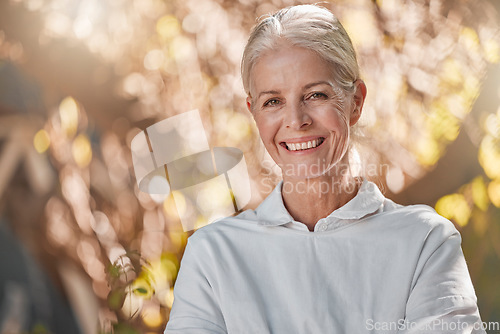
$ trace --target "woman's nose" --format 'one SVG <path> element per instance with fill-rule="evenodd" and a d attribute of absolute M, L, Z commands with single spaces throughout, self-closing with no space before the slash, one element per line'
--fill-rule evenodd
<path fill-rule="evenodd" d="M 300 129 L 306 127 L 312 123 L 312 119 L 309 115 L 305 107 L 305 106 L 299 104 L 295 105 L 291 105 L 287 106 L 285 113 L 285 123 L 286 127 L 296 129 Z"/>

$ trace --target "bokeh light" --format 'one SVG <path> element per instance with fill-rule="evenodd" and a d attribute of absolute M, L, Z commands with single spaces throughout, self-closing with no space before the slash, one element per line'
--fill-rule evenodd
<path fill-rule="evenodd" d="M 75 136 L 78 127 L 79 111 L 78 105 L 75 100 L 71 97 L 67 97 L 62 100 L 59 106 L 59 114 L 61 122 L 61 126 L 65 134 L 69 137 Z"/>
<path fill-rule="evenodd" d="M 50 137 L 46 130 L 42 129 L 35 134 L 35 135 L 33 139 L 33 143 L 34 147 L 38 153 L 42 153 L 46 151 L 49 148 L 50 144 Z"/>
<path fill-rule="evenodd" d="M 461 226 L 465 226 L 468 222 L 471 214 L 471 210 L 464 196 L 460 194 L 452 194 L 442 197 L 436 204 L 436 211 L 441 215 L 447 218 L 455 221 Z"/>

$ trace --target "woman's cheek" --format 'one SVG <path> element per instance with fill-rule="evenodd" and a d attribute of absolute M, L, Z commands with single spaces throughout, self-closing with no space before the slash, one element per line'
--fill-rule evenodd
<path fill-rule="evenodd" d="M 274 125 L 272 121 L 268 118 L 257 118 L 256 121 L 257 128 L 259 129 L 259 132 L 262 139 L 265 144 L 270 143 L 272 142 L 275 135 L 276 135 L 276 131 L 274 129 Z"/>
<path fill-rule="evenodd" d="M 332 165 L 334 165 L 338 163 L 342 160 L 346 153 L 348 148 L 350 134 L 349 133 L 349 127 L 343 127 L 342 125 L 342 128 L 334 134 L 334 145 L 333 149 L 334 149 Z"/>

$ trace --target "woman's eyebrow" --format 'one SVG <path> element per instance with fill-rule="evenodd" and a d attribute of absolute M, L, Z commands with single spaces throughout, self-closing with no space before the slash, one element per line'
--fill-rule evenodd
<path fill-rule="evenodd" d="M 331 82 L 327 81 L 318 81 L 316 82 L 310 83 L 305 85 L 303 88 L 304 89 L 308 89 L 315 86 L 320 85 L 327 85 L 333 88 L 334 86 Z M 258 94 L 257 98 L 259 98 L 264 95 L 269 95 L 280 94 L 280 91 L 274 90 L 270 90 L 266 91 L 263 91 Z"/>
<path fill-rule="evenodd" d="M 257 98 L 258 100 L 261 96 L 265 95 L 269 95 L 280 94 L 280 92 L 275 90 L 270 90 L 268 91 L 263 91 L 258 94 Z"/>
<path fill-rule="evenodd" d="M 315 82 L 307 84 L 302 88 L 304 89 L 308 89 L 318 85 L 327 85 L 333 88 L 334 86 L 331 82 L 325 81 L 317 81 L 319 82 Z"/>

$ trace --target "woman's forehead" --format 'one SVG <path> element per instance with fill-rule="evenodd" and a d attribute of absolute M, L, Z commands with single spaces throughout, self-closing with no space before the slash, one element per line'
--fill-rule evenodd
<path fill-rule="evenodd" d="M 259 90 L 270 90 L 278 87 L 289 87 L 293 86 L 307 88 L 312 85 L 325 84 L 333 86 L 334 80 L 332 68 L 330 64 L 324 60 L 315 52 L 304 48 L 292 46 L 269 51 L 259 57 L 250 73 L 251 88 Z M 254 94 L 259 92 L 253 92 Z"/>

